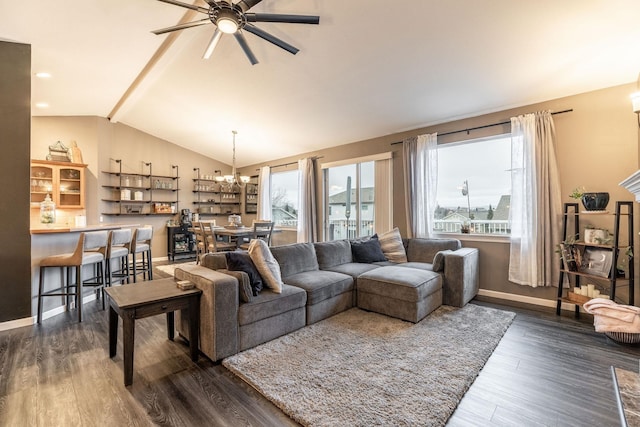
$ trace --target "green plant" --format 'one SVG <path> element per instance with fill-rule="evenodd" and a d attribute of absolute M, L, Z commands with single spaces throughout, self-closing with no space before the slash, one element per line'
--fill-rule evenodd
<path fill-rule="evenodd" d="M 584 186 L 574 188 L 569 197 L 575 199 L 581 199 L 586 190 Z"/>

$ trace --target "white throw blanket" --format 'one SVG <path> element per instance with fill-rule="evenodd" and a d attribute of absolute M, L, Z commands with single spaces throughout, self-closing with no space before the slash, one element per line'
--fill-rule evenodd
<path fill-rule="evenodd" d="M 634 306 L 620 305 L 611 300 L 602 298 L 595 298 L 590 300 L 583 305 L 584 309 L 589 313 L 594 315 L 594 324 L 596 332 L 617 332 L 640 333 L 640 308 Z"/>

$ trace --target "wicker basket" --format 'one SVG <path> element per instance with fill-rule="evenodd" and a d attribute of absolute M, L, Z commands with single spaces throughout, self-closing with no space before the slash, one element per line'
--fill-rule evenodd
<path fill-rule="evenodd" d="M 618 332 L 604 332 L 606 336 L 615 341 L 619 343 L 628 344 L 636 344 L 640 342 L 640 333 Z"/>

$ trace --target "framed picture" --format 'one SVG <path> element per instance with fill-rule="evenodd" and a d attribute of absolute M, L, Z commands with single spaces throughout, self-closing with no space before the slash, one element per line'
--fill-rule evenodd
<path fill-rule="evenodd" d="M 587 247 L 583 252 L 580 272 L 602 277 L 609 277 L 612 265 L 612 250 L 597 248 L 591 248 Z"/>
<path fill-rule="evenodd" d="M 561 253 L 564 264 L 564 268 L 569 271 L 573 271 L 577 272 L 580 264 L 580 254 L 576 246 L 571 244 L 562 243 L 560 246 Z"/>

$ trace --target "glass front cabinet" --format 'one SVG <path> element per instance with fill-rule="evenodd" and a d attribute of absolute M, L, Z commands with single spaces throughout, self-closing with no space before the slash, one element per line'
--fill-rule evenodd
<path fill-rule="evenodd" d="M 58 208 L 71 209 L 85 209 L 84 190 L 84 180 L 86 165 L 66 162 L 62 162 L 39 160 L 31 160 L 30 187 L 31 208 L 39 208 L 41 204 L 45 199 L 48 193 Z"/>

